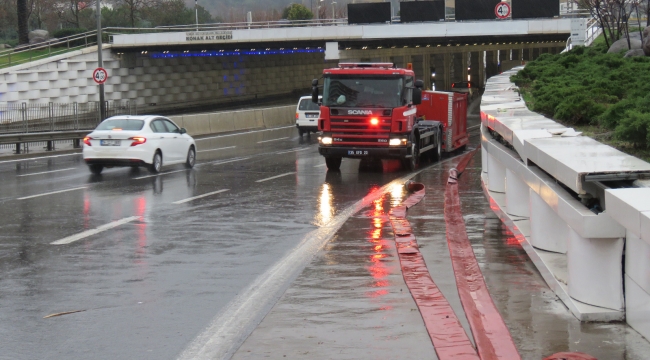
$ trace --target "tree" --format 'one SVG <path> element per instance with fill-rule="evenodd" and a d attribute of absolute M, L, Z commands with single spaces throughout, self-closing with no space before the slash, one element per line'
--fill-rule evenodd
<path fill-rule="evenodd" d="M 306 7 L 303 5 L 294 3 L 286 7 L 283 11 L 282 18 L 290 20 L 309 20 L 314 17 L 313 13 Z"/>
<path fill-rule="evenodd" d="M 28 0 L 17 0 L 17 19 L 19 43 L 21 44 L 25 44 L 29 43 L 28 32 L 28 16 L 29 18 L 28 9 Z"/>
<path fill-rule="evenodd" d="M 580 5 L 590 11 L 591 15 L 595 17 L 603 30 L 604 37 L 607 47 L 619 39 L 624 35 L 627 39 L 629 48 L 630 40 L 628 30 L 628 21 L 631 13 L 634 7 L 629 5 L 629 1 L 625 0 L 581 0 Z"/>

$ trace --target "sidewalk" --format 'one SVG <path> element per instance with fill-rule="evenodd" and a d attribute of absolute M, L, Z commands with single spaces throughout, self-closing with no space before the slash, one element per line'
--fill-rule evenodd
<path fill-rule="evenodd" d="M 340 229 L 337 235 L 293 283 L 277 304 L 235 354 L 234 359 L 284 358 L 325 359 L 437 359 L 419 312 L 402 277 L 391 228 L 386 215 L 390 209 L 408 196 L 402 189 L 395 189 L 390 195 L 354 216 Z M 562 351 L 580 351 L 602 359 L 645 359 L 650 352 L 650 344 L 630 327 L 620 323 L 580 323 L 547 286 L 522 248 L 491 210 L 480 187 L 480 154 L 477 152 L 459 181 L 462 209 L 469 238 L 491 295 L 513 338 L 522 359 L 540 359 Z M 454 161 L 432 166 L 414 179 L 425 185 L 427 194 L 421 203 L 412 208 L 407 215 L 432 278 L 454 310 L 471 340 L 472 336 L 459 299 L 446 239 L 443 207 L 445 186 L 449 169 L 455 165 Z"/>

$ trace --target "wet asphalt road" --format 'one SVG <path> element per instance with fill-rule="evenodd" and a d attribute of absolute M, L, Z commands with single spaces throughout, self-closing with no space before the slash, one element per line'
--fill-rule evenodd
<path fill-rule="evenodd" d="M 322 158 L 317 154 L 316 137 L 300 139 L 295 127 L 207 138 L 198 141 L 198 163 L 194 170 L 185 170 L 182 166 L 166 168 L 160 176 L 152 176 L 144 169 L 138 171 L 122 168 L 106 169 L 100 177 L 92 176 L 79 155 L 0 163 L 0 283 L 0 359 L 53 359 L 70 358 L 123 359 L 131 358 L 152 359 L 175 358 L 222 308 L 244 288 L 302 240 L 307 233 L 326 223 L 340 210 L 367 194 L 368 190 L 406 174 L 396 165 L 384 172 L 359 172 L 359 161 L 344 161 L 341 172 L 328 174 Z M 66 245 L 50 245 L 54 241 L 131 216 L 142 218 Z M 339 185 L 329 190 L 326 210 L 322 206 L 323 183 L 335 176 Z M 173 202 L 225 189 L 222 193 L 179 204 Z M 43 319 L 46 315 L 78 310 L 83 312 Z"/>

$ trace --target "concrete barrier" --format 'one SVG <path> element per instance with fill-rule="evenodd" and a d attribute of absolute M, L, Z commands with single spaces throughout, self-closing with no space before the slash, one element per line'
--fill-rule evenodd
<path fill-rule="evenodd" d="M 169 116 L 178 126 L 185 128 L 190 135 L 195 136 L 235 131 L 270 128 L 293 125 L 295 122 L 295 105 L 268 108 L 220 112 L 197 114 Z"/>
<path fill-rule="evenodd" d="M 603 321 L 624 320 L 645 337 L 650 339 L 650 267 L 647 260 L 650 255 L 650 188 L 600 188 L 596 181 L 613 173 L 634 176 L 650 176 L 650 164 L 576 133 L 560 124 L 529 111 L 508 78 L 522 68 L 515 69 L 490 78 L 481 104 L 483 189 L 493 204 L 492 208 L 513 232 L 550 287 L 578 319 L 585 321 Z M 598 201 L 599 207 L 594 206 L 594 199 Z"/>

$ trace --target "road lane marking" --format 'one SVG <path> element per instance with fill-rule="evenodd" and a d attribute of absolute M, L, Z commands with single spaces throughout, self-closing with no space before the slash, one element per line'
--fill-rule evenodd
<path fill-rule="evenodd" d="M 16 162 L 29 161 L 43 159 L 49 158 L 64 157 L 69 156 L 82 155 L 82 153 L 73 153 L 71 154 L 55 155 L 39 157 L 29 158 L 25 158 L 12 160 L 0 161 L 0 164 L 7 163 Z"/>
<path fill-rule="evenodd" d="M 47 174 L 57 172 L 67 171 L 71 170 L 75 170 L 77 168 L 65 168 L 67 169 L 54 170 L 50 171 L 42 172 L 28 174 L 16 175 L 19 177 L 31 176 L 38 175 Z"/>
<path fill-rule="evenodd" d="M 261 132 L 272 131 L 290 128 L 294 128 L 296 126 L 294 125 L 290 125 L 292 126 L 279 127 L 271 129 L 259 130 L 251 131 L 240 133 L 216 136 L 203 138 L 199 139 L 195 139 L 195 141 L 199 141 L 218 138 L 236 136 L 244 135 L 254 133 Z"/>
<path fill-rule="evenodd" d="M 246 157 L 244 158 L 237 158 L 226 160 L 220 160 L 218 161 L 201 164 L 199 165 L 218 165 L 230 163 L 240 161 L 246 160 L 250 159 L 250 157 Z"/>
<path fill-rule="evenodd" d="M 196 152 L 198 153 L 207 152 L 223 150 L 228 149 L 236 148 L 236 146 L 230 146 L 229 147 L 215 148 L 217 149 L 202 150 Z"/>
<path fill-rule="evenodd" d="M 296 174 L 296 172 L 288 172 L 290 173 L 286 173 L 279 175 L 267 178 L 255 181 L 259 183 L 275 179 L 286 176 Z"/>
<path fill-rule="evenodd" d="M 155 177 L 169 174 L 181 172 L 187 171 L 187 169 L 183 169 L 183 170 L 170 171 L 162 173 L 152 175 L 148 175 L 139 177 L 133 178 L 135 180 L 147 178 Z"/>
<path fill-rule="evenodd" d="M 289 139 L 289 137 L 285 137 L 281 138 L 268 140 L 260 141 L 257 142 L 258 144 L 270 142 L 282 140 Z"/>
<path fill-rule="evenodd" d="M 51 192 L 34 195 L 18 198 L 16 199 L 19 200 L 23 200 L 30 199 L 38 197 L 67 192 L 83 189 L 87 188 L 85 185 L 84 187 L 80 187 L 62 190 Z"/>
<path fill-rule="evenodd" d="M 293 281 L 312 260 L 314 256 L 326 245 L 349 218 L 391 190 L 395 184 L 402 184 L 426 170 L 434 169 L 463 155 L 463 153 L 414 172 L 401 178 L 394 180 L 338 213 L 329 223 L 305 235 L 302 241 L 286 255 L 265 272 L 261 274 L 232 300 L 213 318 L 209 324 L 183 351 L 176 359 L 180 360 L 201 359 L 228 359 L 238 350 L 241 345 L 273 307 Z"/>
<path fill-rule="evenodd" d="M 98 227 L 94 229 L 88 230 L 68 237 L 49 243 L 52 245 L 63 245 L 71 243 L 105 231 L 127 223 L 137 220 L 141 218 L 139 215 L 130 217 L 115 221 Z"/>
<path fill-rule="evenodd" d="M 309 150 L 311 148 L 294 148 L 292 149 L 288 149 L 290 150 L 276 152 L 275 154 L 284 154 L 294 152 Z"/>
<path fill-rule="evenodd" d="M 326 164 L 322 164 L 314 166 L 314 168 L 317 168 L 326 166 Z"/>
<path fill-rule="evenodd" d="M 173 204 L 180 204 L 188 202 L 193 200 L 202 198 L 221 193 L 228 191 L 230 190 L 228 189 L 224 189 L 220 190 L 204 194 L 189 198 L 173 202 Z"/>

